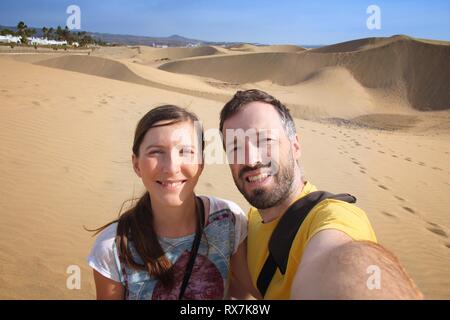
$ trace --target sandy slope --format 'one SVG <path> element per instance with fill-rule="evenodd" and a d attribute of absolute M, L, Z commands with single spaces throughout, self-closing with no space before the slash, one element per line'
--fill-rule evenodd
<path fill-rule="evenodd" d="M 307 50 L 304 48 L 299 46 L 291 45 L 277 45 L 257 46 L 249 44 L 239 44 L 241 45 L 236 45 L 227 47 L 227 49 L 232 51 L 251 52 L 297 52 Z"/>
<path fill-rule="evenodd" d="M 376 45 L 369 49 L 356 51 L 350 50 L 361 45 L 347 45 L 343 48 L 338 45 L 344 52 L 337 52 L 325 53 L 309 50 L 297 53 L 257 53 L 227 56 L 202 57 L 193 59 L 169 62 L 159 68 L 168 71 L 209 77 L 229 82 L 242 84 L 263 81 L 269 81 L 281 86 L 291 86 L 300 84 L 309 79 L 326 67 L 345 67 L 361 85 L 367 88 L 385 90 L 388 95 L 395 91 L 397 95 L 403 95 L 413 108 L 419 110 L 443 110 L 449 108 L 450 96 L 450 91 L 447 86 L 450 81 L 450 46 L 446 45 L 428 43 L 403 37 L 385 40 L 383 45 Z M 344 48 L 352 52 L 345 52 Z M 302 104 L 301 100 L 297 103 Z"/>
<path fill-rule="evenodd" d="M 431 298 L 450 298 L 450 223 L 448 217 L 450 182 L 450 111 L 419 112 L 410 104 L 407 87 L 429 82 L 421 95 L 433 98 L 432 105 L 438 106 L 437 101 L 450 102 L 442 88 L 449 84 L 445 68 L 438 73 L 435 64 L 445 65 L 446 50 L 431 44 L 402 39 L 387 45 L 351 53 L 228 53 L 222 48 L 221 56 L 191 58 L 175 62 L 176 68 L 196 68 L 197 76 L 173 73 L 132 62 L 129 52 L 117 49 L 109 60 L 106 56 L 26 55 L 0 57 L 0 118 L 0 184 L 4 186 L 0 198 L 1 217 L 0 232 L 0 298 L 94 298 L 94 288 L 90 270 L 84 261 L 93 240 L 81 226 L 96 227 L 114 218 L 122 202 L 141 192 L 141 183 L 134 175 L 130 163 L 132 136 L 136 122 L 150 107 L 165 103 L 172 103 L 188 107 L 199 114 L 207 128 L 217 127 L 219 113 L 224 101 L 238 88 L 258 87 L 267 90 L 290 105 L 294 115 L 313 119 L 322 118 L 321 122 L 296 119 L 303 149 L 302 161 L 307 177 L 320 188 L 333 192 L 350 192 L 357 196 L 359 205 L 366 210 L 381 243 L 395 252 L 426 295 Z M 207 165 L 198 186 L 198 191 L 233 200 L 247 210 L 248 205 L 234 186 L 226 164 Z M 81 290 L 67 290 L 66 285 L 68 265 L 80 265 L 82 278 Z M 430 70 L 403 62 L 415 59 Z M 283 75 L 278 67 L 292 67 Z M 413 78 L 405 78 L 408 72 L 415 72 Z M 277 67 L 272 75 L 268 64 Z M 306 61 L 310 63 L 303 68 L 298 64 Z M 370 77 L 363 70 L 374 72 Z M 384 68 L 384 76 L 377 68 Z"/>

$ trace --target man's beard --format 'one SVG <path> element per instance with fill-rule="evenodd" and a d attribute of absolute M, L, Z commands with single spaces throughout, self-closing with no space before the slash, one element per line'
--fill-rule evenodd
<path fill-rule="evenodd" d="M 243 180 L 242 175 L 244 172 L 261 168 L 270 168 L 273 164 L 270 163 L 266 165 L 257 165 L 253 167 L 244 167 L 238 177 L 239 181 L 233 176 L 235 184 L 241 193 L 252 206 L 258 209 L 265 209 L 277 206 L 290 196 L 293 180 L 294 182 L 295 162 L 291 151 L 289 154 L 287 163 L 285 164 L 280 163 L 278 169 L 277 173 L 272 176 L 273 182 L 273 186 L 270 188 L 256 188 L 249 192 L 245 192 L 244 184 L 247 182 Z"/>

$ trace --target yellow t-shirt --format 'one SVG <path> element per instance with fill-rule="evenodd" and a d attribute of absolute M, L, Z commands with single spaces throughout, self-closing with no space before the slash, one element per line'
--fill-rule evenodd
<path fill-rule="evenodd" d="M 282 275 L 278 268 L 275 273 L 265 295 L 265 299 L 290 299 L 291 287 L 294 277 L 301 260 L 304 251 L 310 239 L 318 232 L 325 229 L 336 229 L 345 233 L 354 240 L 364 240 L 377 242 L 376 236 L 364 211 L 349 203 L 338 200 L 328 199 L 321 202 L 312 209 L 303 222 L 293 242 L 290 252 L 286 273 Z M 267 223 L 263 224 L 259 211 L 255 208 L 250 208 L 248 215 L 249 220 L 248 233 L 248 251 L 247 255 L 249 268 L 254 286 L 257 287 L 256 285 L 259 274 L 268 256 L 268 245 L 272 232 L 277 225 L 280 218 L 274 220 Z M 295 201 L 301 198 L 311 192 L 317 191 L 316 187 L 307 181 L 302 191 Z"/>

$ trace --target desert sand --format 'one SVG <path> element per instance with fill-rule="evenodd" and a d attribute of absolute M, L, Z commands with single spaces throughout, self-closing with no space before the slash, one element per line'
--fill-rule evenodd
<path fill-rule="evenodd" d="M 96 228 L 116 218 L 123 201 L 142 194 L 143 186 L 131 168 L 131 147 L 135 125 L 142 115 L 154 106 L 169 103 L 187 107 L 201 117 L 206 129 L 218 127 L 219 111 L 237 89 L 261 88 L 287 104 L 294 115 L 303 150 L 301 162 L 307 178 L 319 188 L 335 193 L 348 192 L 358 197 L 358 205 L 366 211 L 380 242 L 395 253 L 428 299 L 450 299 L 450 197 L 450 43 L 397 36 L 389 38 L 362 39 L 315 49 L 284 45 L 264 47 L 245 45 L 227 48 L 217 47 L 183 48 L 117 47 L 75 52 L 5 52 L 0 55 L 0 163 L 1 207 L 0 242 L 0 299 L 94 299 L 95 290 L 91 269 L 87 266 L 86 258 L 94 239 L 83 227 Z M 198 194 L 210 194 L 235 201 L 245 210 L 250 207 L 234 186 L 227 164 L 213 164 L 206 167 L 197 187 Z M 67 289 L 67 267 L 79 266 L 81 273 L 81 289 Z"/>

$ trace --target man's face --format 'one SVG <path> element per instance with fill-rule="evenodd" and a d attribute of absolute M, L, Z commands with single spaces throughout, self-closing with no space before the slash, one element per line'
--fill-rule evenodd
<path fill-rule="evenodd" d="M 226 152 L 229 160 L 232 176 L 237 187 L 251 205 L 259 209 L 264 209 L 276 206 L 285 200 L 290 194 L 295 173 L 296 161 L 300 156 L 300 148 L 297 136 L 291 141 L 282 125 L 280 116 L 272 105 L 262 102 L 251 102 L 243 107 L 239 112 L 226 120 L 223 126 L 223 133 Z M 246 137 L 242 139 L 242 132 L 246 132 Z"/>

